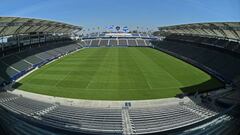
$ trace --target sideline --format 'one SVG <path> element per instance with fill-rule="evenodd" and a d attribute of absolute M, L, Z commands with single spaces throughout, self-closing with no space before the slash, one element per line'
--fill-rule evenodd
<path fill-rule="evenodd" d="M 81 48 L 79 49 L 78 49 L 74 51 L 64 55 L 60 56 L 57 58 L 49 62 L 42 66 L 45 66 L 54 62 L 62 58 L 63 57 L 65 57 L 72 54 L 84 49 L 86 48 Z M 37 68 L 35 68 L 29 72 L 17 79 L 16 82 L 18 82 L 32 73 L 37 70 L 41 68 L 35 67 Z"/>

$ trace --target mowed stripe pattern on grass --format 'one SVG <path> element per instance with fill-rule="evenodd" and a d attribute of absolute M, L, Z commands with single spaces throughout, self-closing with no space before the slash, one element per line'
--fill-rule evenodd
<path fill-rule="evenodd" d="M 55 96 L 72 98 L 89 99 L 110 100 L 151 99 L 171 97 L 182 92 L 180 88 L 186 87 L 202 83 L 212 78 L 207 74 L 191 65 L 157 50 L 149 48 L 127 47 L 129 48 L 92 48 L 84 49 L 45 66 L 34 72 L 20 81 L 20 87 L 18 88 L 26 91 Z"/>

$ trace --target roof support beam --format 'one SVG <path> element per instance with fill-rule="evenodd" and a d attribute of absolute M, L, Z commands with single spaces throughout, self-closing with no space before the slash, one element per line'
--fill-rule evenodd
<path fill-rule="evenodd" d="M 14 19 L 10 22 L 7 24 L 8 25 L 4 27 L 0 32 L 0 34 L 4 35 L 4 33 L 3 33 L 6 29 L 10 29 L 8 28 L 12 26 L 9 26 L 15 21 L 16 21 L 20 18 L 16 18 Z"/>
<path fill-rule="evenodd" d="M 210 37 L 226 39 L 230 39 L 238 41 L 240 41 L 240 23 L 238 22 L 229 22 L 231 23 L 226 22 L 224 23 L 199 23 L 191 24 L 179 25 L 163 27 L 159 27 L 160 34 L 161 33 L 169 33 L 169 34 L 173 33 L 177 34 L 196 35 Z M 230 33 L 227 32 L 230 31 Z M 226 32 L 228 33 L 225 33 Z"/>
<path fill-rule="evenodd" d="M 227 26 L 232 34 L 239 39 L 240 39 L 240 35 L 238 35 L 238 33 L 231 27 L 226 23 L 223 24 L 226 26 Z"/>
<path fill-rule="evenodd" d="M 17 34 L 28 34 L 33 31 L 40 32 L 57 33 L 58 31 L 61 32 L 62 34 L 62 31 L 59 31 L 61 29 L 67 32 L 69 31 L 73 32 L 73 30 L 82 30 L 82 28 L 81 27 L 63 23 L 59 22 L 45 20 L 39 19 L 26 18 L 14 17 L 0 17 L 1 21 L 0 23 L 1 31 L 0 29 L 0 34 L 5 36 Z M 6 19 L 6 21 L 3 20 Z M 47 26 L 49 27 L 46 27 Z"/>

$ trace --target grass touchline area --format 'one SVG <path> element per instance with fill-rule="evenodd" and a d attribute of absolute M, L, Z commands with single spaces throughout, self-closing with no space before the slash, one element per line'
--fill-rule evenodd
<path fill-rule="evenodd" d="M 60 59 L 42 67 L 24 78 L 17 83 L 15 87 L 22 90 L 36 93 L 54 96 L 81 99 L 104 100 L 131 100 L 154 99 L 172 97 L 183 92 L 188 92 L 208 90 L 222 86 L 222 83 L 199 69 L 185 62 L 160 51 L 151 48 L 131 47 L 126 48 L 87 48 L 74 53 Z"/>

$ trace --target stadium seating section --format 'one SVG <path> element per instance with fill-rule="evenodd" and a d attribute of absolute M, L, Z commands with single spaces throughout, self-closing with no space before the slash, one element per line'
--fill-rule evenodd
<path fill-rule="evenodd" d="M 223 39 L 214 38 L 206 37 L 194 36 L 178 35 L 171 35 L 167 37 L 168 41 L 169 39 L 171 40 L 182 41 L 186 41 L 194 43 L 202 44 L 203 45 L 214 46 L 220 48 L 224 48 L 224 49 L 239 53 L 240 53 L 240 43 L 235 41 L 230 41 Z"/>
<path fill-rule="evenodd" d="M 123 124 L 127 116 L 130 121 L 133 134 L 142 134 L 166 131 L 179 128 L 184 127 L 188 125 L 195 124 L 207 120 L 216 116 L 227 109 L 222 107 L 212 105 L 211 103 L 205 103 L 201 102 L 197 103 L 191 101 L 176 103 L 169 105 L 165 105 L 160 107 L 142 108 L 124 108 L 120 109 L 108 108 L 89 108 L 66 106 L 58 104 L 54 104 L 37 101 L 19 96 L 6 92 L 0 92 L 0 103 L 3 109 L 9 110 L 15 113 L 17 118 L 9 118 L 10 116 L 5 117 L 12 120 L 6 123 L 10 123 L 14 119 L 16 120 L 19 116 L 21 117 L 25 116 L 26 119 L 43 126 L 44 127 L 51 127 L 56 128 L 55 132 L 59 130 L 65 130 L 71 132 L 89 133 L 102 134 L 123 134 L 125 128 Z M 17 127 L 18 126 L 23 124 L 15 124 L 15 128 L 11 128 L 12 132 L 27 132 L 31 131 L 32 133 L 37 132 L 47 132 L 35 128 L 37 127 L 27 128 L 21 128 Z M 0 119 L 5 116 L 0 115 Z M 0 109 L 1 113 L 4 110 Z"/>
<path fill-rule="evenodd" d="M 48 62 L 61 56 L 62 55 L 69 53 L 76 50 L 80 48 L 80 46 L 71 42 L 67 42 L 65 43 L 59 43 L 55 44 L 53 43 L 35 48 L 30 48 L 25 50 L 18 53 L 14 53 L 3 57 L 0 57 L 0 84 L 4 83 L 3 82 L 7 83 L 13 80 L 15 80 L 24 74 L 28 71 L 38 66 L 40 66 Z"/>
<path fill-rule="evenodd" d="M 171 54 L 177 57 L 189 62 L 193 64 L 195 63 L 195 66 L 201 67 L 205 67 L 205 70 L 207 70 L 218 76 L 227 82 L 230 83 L 239 75 L 240 75 L 240 59 L 239 55 L 235 52 L 229 51 L 227 47 L 229 44 L 233 44 L 234 43 L 230 41 L 218 40 L 213 41 L 213 39 L 193 38 L 194 39 L 187 37 L 183 36 L 169 36 L 171 37 L 164 40 L 165 41 L 155 42 L 155 48 L 157 48 Z M 235 48 L 239 46 L 239 44 L 234 42 L 235 46 L 230 48 Z M 209 43 L 211 40 L 212 44 Z M 194 40 L 194 42 L 191 41 Z M 208 42 L 208 44 L 205 43 Z"/>
<path fill-rule="evenodd" d="M 47 103 L 30 99 L 7 92 L 0 92 L 0 120 L 6 123 L 5 125 L 0 124 L 0 134 L 5 134 L 4 126 L 12 126 L 12 128 L 6 128 L 8 133 L 21 135 L 24 134 L 44 134 L 48 135 L 56 133 L 63 134 L 79 133 L 86 134 L 123 134 L 127 130 L 133 134 L 143 134 L 163 132 L 180 129 L 192 125 L 204 122 L 205 123 L 220 116 L 229 120 L 228 116 L 221 116 L 228 108 L 221 107 L 212 102 L 208 103 L 188 101 L 189 102 L 180 102 L 169 105 L 159 107 L 139 108 L 124 107 L 122 108 L 95 108 L 77 107 L 61 105 L 57 103 Z M 240 48 L 239 43 L 220 39 L 198 37 L 180 36 L 175 35 L 167 37 L 164 41 L 151 42 L 148 40 L 136 38 L 136 39 L 123 38 L 119 39 L 89 39 L 81 41 L 78 43 L 73 42 L 51 43 L 33 48 L 29 48 L 17 53 L 12 53 L 8 55 L 0 57 L 0 84 L 7 83 L 18 78 L 34 68 L 41 66 L 68 53 L 75 51 L 83 47 L 91 47 L 130 46 L 150 46 L 154 45 L 154 48 L 161 50 L 205 69 L 213 74 L 222 78 L 227 82 L 234 80 L 239 83 L 239 78 L 235 79 L 240 73 Z M 220 134 L 220 131 L 215 130 L 209 134 Z M 209 128 L 219 129 L 219 127 L 226 128 L 222 126 L 216 127 L 209 126 Z M 125 126 L 128 120 L 129 125 Z M 233 128 L 235 128 L 239 125 L 234 125 Z M 200 133 L 206 133 L 204 130 Z M 145 35 L 137 35 L 140 36 L 147 36 Z"/>
<path fill-rule="evenodd" d="M 146 134 L 155 132 L 164 131 L 167 129 L 173 129 L 175 128 L 193 124 L 213 116 L 217 115 L 219 111 L 220 112 L 223 111 L 222 108 L 214 108 L 205 104 L 198 105 L 192 102 L 191 102 L 184 104 L 168 105 L 164 107 L 158 108 L 151 108 L 147 110 L 145 109 L 147 108 L 141 109 L 130 109 L 129 111 L 130 117 L 134 126 L 134 128 L 137 134 Z"/>
<path fill-rule="evenodd" d="M 119 46 L 151 46 L 150 40 L 142 39 L 126 38 L 121 38 L 117 39 L 111 38 L 112 39 L 108 38 L 110 39 L 104 38 L 106 39 L 86 39 L 80 42 L 81 45 L 85 47 L 102 47 Z"/>

